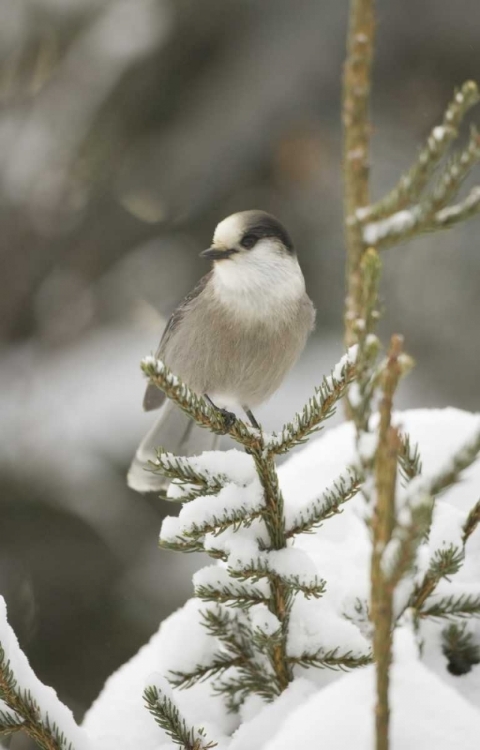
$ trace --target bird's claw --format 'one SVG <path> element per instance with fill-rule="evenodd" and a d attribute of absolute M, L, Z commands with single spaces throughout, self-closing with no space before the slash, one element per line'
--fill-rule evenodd
<path fill-rule="evenodd" d="M 224 422 L 225 427 L 225 431 L 228 432 L 232 428 L 235 423 L 237 419 L 235 414 L 223 408 L 219 408 L 218 411 L 222 418 Z"/>

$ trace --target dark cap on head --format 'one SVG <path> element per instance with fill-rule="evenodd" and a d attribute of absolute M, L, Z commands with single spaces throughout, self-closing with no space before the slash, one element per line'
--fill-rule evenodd
<path fill-rule="evenodd" d="M 289 253 L 294 253 L 294 247 L 290 236 L 284 226 L 272 215 L 266 212 L 259 210 L 242 211 L 237 215 L 244 223 L 243 237 L 247 236 L 251 236 L 258 240 L 265 238 L 275 238 L 281 241 Z"/>

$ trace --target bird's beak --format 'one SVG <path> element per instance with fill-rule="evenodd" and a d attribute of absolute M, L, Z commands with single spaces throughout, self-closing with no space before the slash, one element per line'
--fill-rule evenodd
<path fill-rule="evenodd" d="M 206 258 L 212 260 L 220 260 L 228 258 L 239 251 L 235 249 L 222 248 L 216 247 L 210 247 L 200 253 L 200 257 Z"/>

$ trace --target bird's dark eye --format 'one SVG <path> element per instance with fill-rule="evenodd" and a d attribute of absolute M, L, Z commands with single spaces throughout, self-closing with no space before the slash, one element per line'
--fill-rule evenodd
<path fill-rule="evenodd" d="M 240 243 L 243 248 L 249 249 L 253 248 L 257 241 L 257 239 L 254 235 L 248 234 L 242 238 L 242 239 Z"/>

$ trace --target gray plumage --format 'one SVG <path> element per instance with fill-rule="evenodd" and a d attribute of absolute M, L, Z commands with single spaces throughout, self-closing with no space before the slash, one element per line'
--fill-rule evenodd
<path fill-rule="evenodd" d="M 213 270 L 202 279 L 171 316 L 157 351 L 157 356 L 198 394 L 206 394 L 220 407 L 252 409 L 265 401 L 278 389 L 287 373 L 301 354 L 314 323 L 315 314 L 313 306 L 305 291 L 304 280 L 289 236 L 278 220 L 262 211 L 249 211 L 232 215 L 219 224 L 215 232 L 212 247 L 202 254 L 214 260 Z M 144 408 L 148 410 L 163 407 L 159 419 L 140 445 L 128 476 L 129 485 L 140 491 L 159 489 L 164 484 L 161 477 L 145 471 L 145 462 L 154 457 L 154 448 L 160 446 L 170 451 L 187 455 L 214 448 L 216 437 L 208 431 L 198 428 L 174 405 L 165 402 L 164 394 L 150 384 L 145 393 Z"/>

